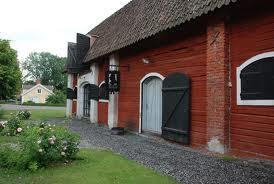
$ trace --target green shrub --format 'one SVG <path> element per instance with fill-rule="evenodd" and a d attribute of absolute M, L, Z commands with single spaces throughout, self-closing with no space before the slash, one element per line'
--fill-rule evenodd
<path fill-rule="evenodd" d="M 15 148 L 11 146 L 13 145 L 8 144 L 6 145 L 1 145 L 0 150 L 0 167 L 7 168 L 17 168 L 18 161 L 20 160 L 20 152 L 15 151 Z"/>
<path fill-rule="evenodd" d="M 31 114 L 29 111 L 25 110 L 26 111 L 19 111 L 15 116 L 14 113 L 8 121 L 1 121 L 0 124 L 0 133 L 6 135 L 10 136 L 14 136 L 21 133 L 23 130 L 24 129 L 23 126 L 22 120 L 26 120 L 30 118 Z"/>
<path fill-rule="evenodd" d="M 0 133 L 3 131 L 6 125 L 7 121 L 0 121 Z"/>
<path fill-rule="evenodd" d="M 12 115 L 12 117 L 6 122 L 4 127 L 2 131 L 3 134 L 6 135 L 10 136 L 14 136 L 21 133 L 23 131 L 22 126 L 22 121 L 18 116 L 14 115 Z"/>
<path fill-rule="evenodd" d="M 39 125 L 33 124 L 29 124 L 24 127 L 24 131 L 20 134 L 19 139 L 19 144 L 16 146 L 0 146 L 0 167 L 14 168 L 21 169 L 27 169 L 33 171 L 37 170 L 38 168 L 45 167 L 57 162 L 67 162 L 74 159 L 79 150 L 79 141 L 80 139 L 78 135 L 74 133 L 63 127 L 50 126 L 50 124 L 42 123 Z"/>
<path fill-rule="evenodd" d="M 59 107 L 63 107 L 66 105 L 64 104 L 59 104 L 45 103 L 30 103 L 24 102 L 23 105 L 30 106 L 52 106 Z"/>
<path fill-rule="evenodd" d="M 46 100 L 47 103 L 50 104 L 65 104 L 66 100 L 66 95 L 61 91 L 55 91 L 55 93 L 49 96 Z"/>
<path fill-rule="evenodd" d="M 28 120 L 31 116 L 31 112 L 27 110 L 23 110 L 25 111 L 19 111 L 17 114 L 18 117 L 22 120 Z"/>
<path fill-rule="evenodd" d="M 24 102 L 23 105 L 35 105 L 36 103 L 32 101 L 26 101 L 28 102 Z"/>

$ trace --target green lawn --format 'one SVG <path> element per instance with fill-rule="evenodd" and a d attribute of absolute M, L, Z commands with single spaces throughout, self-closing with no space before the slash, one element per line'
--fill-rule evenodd
<path fill-rule="evenodd" d="M 113 184 L 117 183 L 122 184 L 155 184 L 165 184 L 178 183 L 168 176 L 164 176 L 149 169 L 133 161 L 127 159 L 119 155 L 113 153 L 109 151 L 97 150 L 90 150 L 86 149 L 80 151 L 79 155 L 79 159 L 75 161 L 71 164 L 65 165 L 61 165 L 45 169 L 40 170 L 34 173 L 26 172 L 28 171 L 21 172 L 12 170 L 0 169 L 0 183 L 19 184 Z"/>
<path fill-rule="evenodd" d="M 45 120 L 57 118 L 65 118 L 65 110 L 30 110 L 31 112 L 31 116 L 30 120 Z M 18 111 L 14 110 L 4 110 L 4 114 L 3 119 L 8 119 L 11 115 L 11 113 L 15 113 Z"/>
<path fill-rule="evenodd" d="M 80 158 L 69 164 L 59 164 L 49 168 L 41 169 L 36 172 L 22 171 L 0 168 L 0 184 L 4 183 L 13 184 L 117 184 L 137 184 L 141 183 L 156 184 L 167 184 L 178 183 L 170 177 L 162 175 L 131 160 L 129 160 L 122 156 L 105 150 L 101 150 L 81 149 L 78 157 Z M 53 118 L 65 118 L 65 110 L 31 110 L 32 115 L 30 120 L 45 120 Z M 0 136 L 0 144 L 16 142 L 18 138 L 16 137 L 10 137 Z M 4 113 L 4 118 L 6 119 L 10 117 L 10 113 L 14 113 L 17 111 L 6 110 Z"/>

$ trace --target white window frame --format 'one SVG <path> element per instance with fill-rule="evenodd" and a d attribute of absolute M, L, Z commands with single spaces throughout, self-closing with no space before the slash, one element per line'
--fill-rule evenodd
<path fill-rule="evenodd" d="M 42 90 L 41 89 L 37 89 L 37 93 L 40 94 L 42 94 Z M 39 93 L 39 91 L 40 91 L 40 92 Z"/>
<path fill-rule="evenodd" d="M 110 102 L 108 101 L 110 100 L 100 99 L 99 98 L 99 102 L 106 103 Z M 100 88 L 104 83 L 105 85 L 105 81 L 102 81 L 99 86 L 99 91 L 100 89 Z"/>
<path fill-rule="evenodd" d="M 273 57 L 274 57 L 274 52 L 267 52 L 255 56 L 251 58 L 246 61 L 241 65 L 238 67 L 237 68 L 236 74 L 237 86 L 237 105 L 241 105 L 258 106 L 274 106 L 274 100 L 242 100 L 240 96 L 241 92 L 241 80 L 240 75 L 242 70 L 246 67 L 254 62 L 264 58 Z"/>

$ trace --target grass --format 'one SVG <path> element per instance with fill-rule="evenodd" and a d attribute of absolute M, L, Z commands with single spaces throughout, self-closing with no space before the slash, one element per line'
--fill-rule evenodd
<path fill-rule="evenodd" d="M 160 175 L 162 174 L 156 172 L 122 156 L 106 150 L 85 149 L 81 149 L 78 156 L 79 158 L 73 162 L 68 164 L 57 164 L 47 168 L 41 169 L 36 172 L 24 171 L 19 171 L 17 170 L 0 168 L 0 184 L 4 183 L 15 184 L 117 184 L 137 184 L 141 183 L 156 184 L 174 184 L 178 182 L 168 176 Z M 65 118 L 65 110 L 31 110 L 32 115 L 30 120 L 45 120 L 53 118 Z M 4 143 L 13 143 L 18 141 L 18 137 L 10 137 L 0 136 L 0 146 Z M 4 118 L 6 119 L 10 117 L 10 113 L 17 113 L 13 110 L 4 110 Z"/>
<path fill-rule="evenodd" d="M 26 171 L 21 172 L 13 170 L 0 169 L 0 183 L 19 184 L 90 184 L 113 184 L 117 183 L 122 184 L 137 184 L 141 183 L 156 184 L 173 184 L 177 183 L 175 180 L 168 176 L 164 176 L 149 169 L 133 161 L 127 159 L 119 155 L 113 153 L 109 151 L 101 150 L 91 150 L 85 149 L 80 151 L 79 156 L 81 158 L 70 164 L 66 165 L 60 165 L 45 169 L 40 170 L 34 173 Z"/>
<path fill-rule="evenodd" d="M 25 102 L 27 103 L 23 103 L 23 105 L 28 106 L 47 106 L 60 107 L 64 107 L 67 105 L 65 104 L 58 104 L 44 103 L 31 103 Z"/>
<path fill-rule="evenodd" d="M 0 118 L 1 120 L 4 115 L 4 113 L 5 113 L 3 109 L 0 109 Z"/>
<path fill-rule="evenodd" d="M 226 155 L 222 157 L 222 160 L 229 162 L 235 161 L 239 160 L 237 158 L 232 156 Z"/>
<path fill-rule="evenodd" d="M 65 110 L 30 110 L 31 112 L 31 116 L 30 120 L 46 120 L 58 118 L 65 118 Z M 2 119 L 7 119 L 11 117 L 11 113 L 15 113 L 18 111 L 16 110 L 4 110 L 4 116 L 3 114 Z"/>

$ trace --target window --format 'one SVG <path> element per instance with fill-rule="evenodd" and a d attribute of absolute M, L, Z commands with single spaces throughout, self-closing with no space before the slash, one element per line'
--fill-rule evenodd
<path fill-rule="evenodd" d="M 41 93 L 41 89 L 38 89 L 38 93 L 40 94 Z"/>
<path fill-rule="evenodd" d="M 100 84 L 99 91 L 99 101 L 102 102 L 107 102 L 109 99 L 109 92 L 107 91 L 105 82 L 103 82 Z"/>
<path fill-rule="evenodd" d="M 83 88 L 84 92 L 83 90 L 83 114 L 85 117 L 89 117 L 90 115 L 90 84 L 86 84 Z"/>
<path fill-rule="evenodd" d="M 274 52 L 269 52 L 267 53 L 261 54 L 253 57 L 245 62 L 239 67 L 237 69 L 237 105 L 274 105 Z"/>

